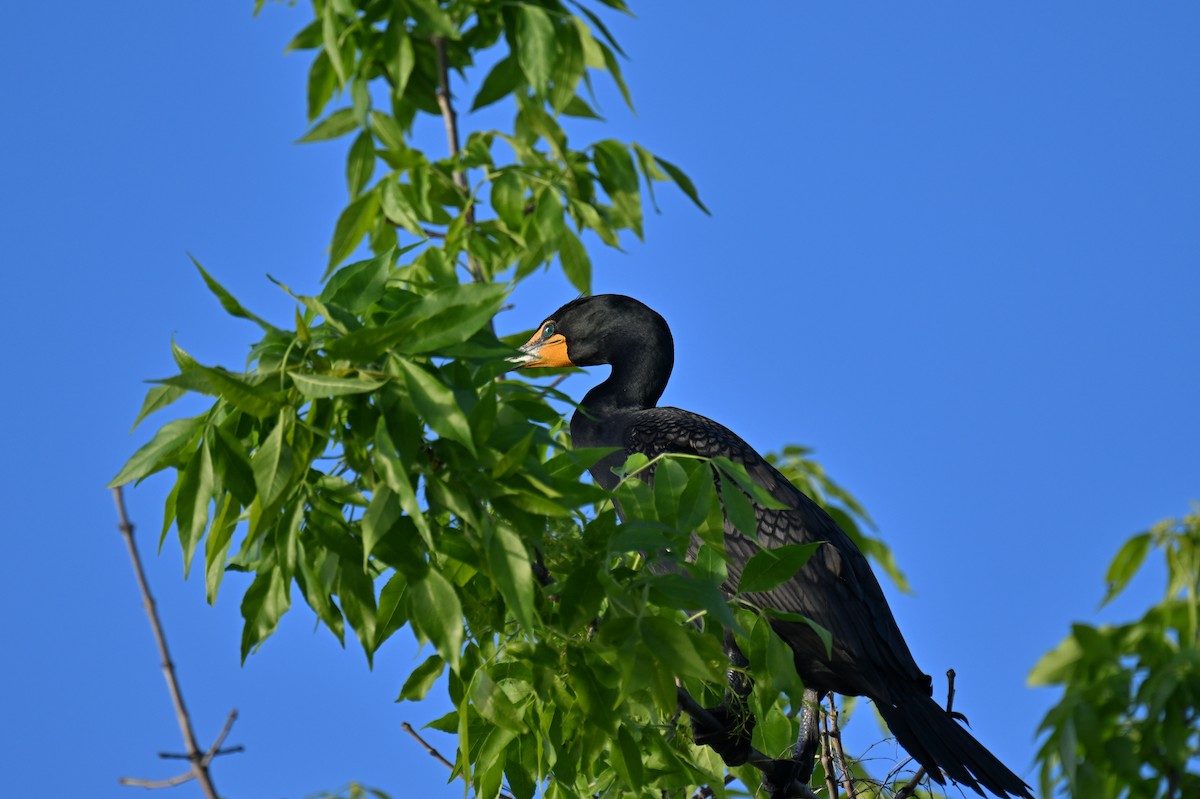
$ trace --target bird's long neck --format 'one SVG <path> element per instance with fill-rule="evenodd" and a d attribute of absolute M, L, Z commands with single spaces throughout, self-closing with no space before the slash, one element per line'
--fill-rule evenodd
<path fill-rule="evenodd" d="M 590 390 L 584 398 L 581 407 L 597 418 L 603 418 L 620 412 L 640 410 L 654 407 L 665 390 L 673 365 L 673 352 L 668 348 L 643 348 L 631 356 L 618 355 L 611 359 L 612 371 L 607 379 Z"/>

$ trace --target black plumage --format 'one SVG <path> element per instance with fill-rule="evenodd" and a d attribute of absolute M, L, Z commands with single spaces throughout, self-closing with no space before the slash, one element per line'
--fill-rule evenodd
<path fill-rule="evenodd" d="M 806 616 L 832 633 L 833 657 L 828 657 L 823 643 L 807 625 L 776 620 L 771 624 L 794 651 L 796 669 L 810 690 L 871 697 L 900 744 L 939 782 L 944 774 L 977 792 L 986 787 L 997 795 L 1031 797 L 1028 787 L 931 698 L 931 680 L 916 664 L 866 558 L 830 516 L 728 428 L 704 417 L 678 408 L 656 407 L 673 368 L 673 339 L 663 317 L 635 299 L 615 294 L 576 299 L 555 311 L 522 349 L 522 366 L 612 365 L 611 376 L 588 392 L 570 422 L 575 446 L 621 448 L 591 469 L 596 482 L 611 488 L 617 479 L 610 469 L 631 454 L 690 453 L 709 457 L 724 456 L 744 466 L 751 478 L 788 509 L 782 511 L 755 506 L 759 539 L 767 546 L 824 541 L 794 578 L 772 590 L 747 597 L 757 605 Z M 725 532 L 729 579 L 726 590 L 732 594 L 746 562 L 758 549 L 727 521 Z"/>

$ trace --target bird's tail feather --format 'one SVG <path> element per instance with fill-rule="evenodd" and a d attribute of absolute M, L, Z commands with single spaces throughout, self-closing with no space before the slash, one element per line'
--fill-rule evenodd
<path fill-rule="evenodd" d="M 876 703 L 881 714 L 901 746 L 924 767 L 931 778 L 940 783 L 944 783 L 943 773 L 956 782 L 972 789 L 982 795 L 984 787 L 1003 799 L 1010 795 L 1033 799 L 1028 785 L 995 757 L 946 711 L 929 697 L 921 694 L 910 694 L 896 704 Z"/>

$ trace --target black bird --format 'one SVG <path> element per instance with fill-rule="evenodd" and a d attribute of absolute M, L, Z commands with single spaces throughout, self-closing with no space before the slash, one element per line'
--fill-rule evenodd
<path fill-rule="evenodd" d="M 760 540 L 767 546 L 824 541 L 792 580 L 752 598 L 757 605 L 806 616 L 832 633 L 833 657 L 828 657 L 823 643 L 807 625 L 773 619 L 774 628 L 793 650 L 796 669 L 809 690 L 870 697 L 899 742 L 939 783 L 948 777 L 982 794 L 985 787 L 1000 797 L 1011 795 L 1033 799 L 1028 787 L 931 698 L 932 680 L 918 668 L 866 558 L 833 519 L 731 430 L 703 416 L 673 407 L 656 407 L 671 374 L 674 356 L 672 335 L 663 317 L 642 303 L 627 296 L 609 294 L 576 299 L 552 313 L 514 359 L 523 367 L 546 367 L 612 365 L 611 376 L 588 392 L 571 420 L 572 439 L 577 447 L 616 447 L 621 448 L 590 470 L 596 482 L 611 489 L 618 480 L 610 469 L 635 452 L 652 458 L 665 452 L 727 457 L 745 467 L 748 475 L 788 509 L 755 508 Z M 744 566 L 758 548 L 726 520 L 725 531 L 729 578 L 725 588 L 732 595 Z"/>

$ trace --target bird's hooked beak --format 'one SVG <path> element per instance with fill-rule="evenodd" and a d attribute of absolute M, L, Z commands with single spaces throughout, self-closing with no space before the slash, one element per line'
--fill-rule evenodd
<path fill-rule="evenodd" d="M 566 338 L 561 334 L 555 334 L 548 337 L 543 336 L 544 327 L 538 331 L 523 345 L 519 349 L 520 354 L 506 359 L 511 363 L 515 364 L 514 368 L 559 367 L 574 366 L 568 355 Z"/>

